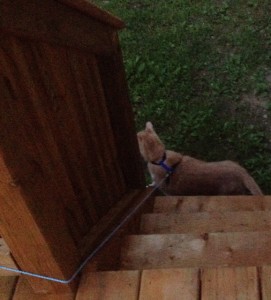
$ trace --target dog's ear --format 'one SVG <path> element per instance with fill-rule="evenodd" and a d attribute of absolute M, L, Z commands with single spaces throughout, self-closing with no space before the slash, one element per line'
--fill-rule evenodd
<path fill-rule="evenodd" d="M 140 133 L 137 133 L 137 138 L 140 143 L 143 139 L 141 131 Z"/>
<path fill-rule="evenodd" d="M 149 131 L 153 132 L 154 130 L 153 126 L 151 122 L 147 122 L 146 125 L 146 130 Z"/>

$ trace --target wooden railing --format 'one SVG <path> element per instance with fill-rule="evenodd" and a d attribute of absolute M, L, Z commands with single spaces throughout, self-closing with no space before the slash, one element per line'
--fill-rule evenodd
<path fill-rule="evenodd" d="M 0 137 L 0 230 L 20 269 L 32 272 L 65 279 L 72 274 L 86 254 L 112 223 L 122 212 L 144 184 L 135 133 L 132 109 L 129 100 L 117 30 L 123 28 L 123 23 L 118 19 L 94 6 L 85 0 L 16 0 L 12 1 L 4 0 L 0 3 Z M 36 279 L 28 279 L 35 292 L 57 292 L 73 290 L 73 285 L 61 286 L 57 284 Z"/>

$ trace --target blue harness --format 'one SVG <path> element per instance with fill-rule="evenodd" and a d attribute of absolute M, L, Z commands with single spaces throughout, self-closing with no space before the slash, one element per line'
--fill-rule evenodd
<path fill-rule="evenodd" d="M 173 173 L 176 166 L 172 167 L 171 167 L 166 164 L 165 163 L 166 157 L 166 153 L 164 153 L 163 158 L 158 163 L 156 162 L 151 162 L 152 164 L 161 166 L 164 170 L 166 170 L 168 174 L 172 174 Z"/>

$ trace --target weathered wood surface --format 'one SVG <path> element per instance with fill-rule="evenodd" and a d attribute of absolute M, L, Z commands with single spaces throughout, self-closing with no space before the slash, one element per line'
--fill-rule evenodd
<path fill-rule="evenodd" d="M 161 270 L 144 270 L 142 274 L 140 287 L 139 300 L 175 300 L 179 299 L 188 300 L 194 300 L 198 299 L 199 292 L 199 282 L 198 269 L 163 269 Z"/>
<path fill-rule="evenodd" d="M 114 101 L 127 88 L 123 82 L 123 65 L 118 76 L 118 63 L 122 63 L 118 52 L 110 74 L 114 73 L 118 92 L 110 99 L 106 98 L 104 89 L 114 87 L 115 81 L 110 81 L 108 86 L 105 78 L 100 79 L 100 65 L 95 56 L 43 43 L 28 42 L 4 35 L 1 41 L 0 58 L 1 70 L 0 82 L 2 93 L 0 108 L 4 113 L 0 117 L 2 168 L 1 183 L 3 196 L 2 223 L 4 235 L 22 269 L 59 278 L 68 278 L 77 266 L 83 252 L 78 249 L 89 236 L 90 230 L 128 191 L 130 186 L 143 187 L 142 171 L 135 162 L 139 157 L 128 152 L 138 151 L 135 137 L 132 133 L 133 125 L 128 128 L 132 116 L 127 97 L 121 99 L 122 106 L 117 115 L 107 108 L 107 102 Z M 124 140 L 118 134 L 118 141 L 113 128 L 121 120 L 120 115 L 125 117 L 121 124 L 130 138 Z M 133 156 L 132 165 L 124 166 L 123 154 L 128 153 Z M 58 267 L 54 270 L 55 259 L 66 263 L 60 273 Z M 40 253 L 44 254 L 46 265 L 39 264 Z M 21 202 L 16 206 L 9 207 L 14 201 Z M 20 232 L 20 240 L 12 233 Z M 48 245 L 41 251 L 36 251 L 43 245 Z M 27 258 L 21 251 L 28 251 Z M 67 264 L 66 257 L 73 257 Z M 133 146 L 137 149 L 132 151 Z M 38 268 L 33 267 L 37 264 Z"/>
<path fill-rule="evenodd" d="M 122 269 L 140 269 L 163 268 L 186 267 L 204 267 L 233 266 L 258 266 L 266 264 L 271 264 L 271 257 L 270 253 L 271 245 L 271 232 L 248 232 L 226 233 L 192 234 L 174 234 L 138 235 L 140 236 L 133 235 L 125 237 L 122 250 Z"/>
<path fill-rule="evenodd" d="M 200 299 L 205 300 L 260 300 L 260 292 L 258 288 L 259 282 L 258 283 L 257 268 L 255 267 L 251 267 L 247 268 L 244 267 L 240 268 L 224 268 L 204 269 L 201 274 L 202 290 Z"/>
<path fill-rule="evenodd" d="M 10 252 L 10 250 L 3 238 L 0 238 L 0 265 L 3 266 L 15 269 L 18 269 L 16 264 Z M 0 269 L 0 276 L 14 276 L 14 272 L 7 271 Z M 1 292 L 1 288 L 0 290 Z"/>
<path fill-rule="evenodd" d="M 3 300 L 8 300 L 12 299 L 12 298 L 17 280 L 18 278 L 14 276 L 0 276 L 0 299 Z"/>
<path fill-rule="evenodd" d="M 209 211 L 207 212 L 216 211 L 242 211 L 271 210 L 271 196 L 189 196 L 168 196 L 164 197 L 156 197 L 154 205 L 154 213 L 185 212 L 198 212 Z"/>
<path fill-rule="evenodd" d="M 227 211 L 223 212 L 211 212 L 189 213 L 156 214 L 146 214 L 142 216 L 141 227 L 141 233 L 145 234 L 166 233 L 198 233 L 221 232 L 233 232 L 256 231 L 266 231 L 271 230 L 271 211 L 256 211 L 252 212 L 248 211 L 230 212 Z"/>
<path fill-rule="evenodd" d="M 267 300 L 271 299 L 271 266 L 253 267 L 217 268 L 182 268 L 135 271 L 122 271 L 96 272 L 92 269 L 87 267 L 84 271 L 81 280 L 76 296 L 76 300 L 118 300 L 122 299 L 141 300 L 196 300 L 200 299 L 205 300 Z M 0 277 L 0 298 L 4 300 L 68 300 L 75 299 L 73 294 L 62 294 L 58 295 L 50 294 L 34 294 L 30 286 L 24 278 L 10 277 Z"/>
<path fill-rule="evenodd" d="M 105 97 L 107 105 L 118 153 L 117 159 L 124 175 L 126 185 L 132 189 L 144 188 L 144 175 L 142 169 L 141 160 L 136 135 L 131 133 L 135 132 L 135 126 L 132 108 L 129 102 L 128 90 L 122 56 L 118 41 L 118 36 L 115 37 L 116 49 L 115 53 L 113 57 L 98 56 L 98 66 L 101 78 L 102 85 L 105 92 Z M 134 164 L 135 161 L 139 163 Z"/>
<path fill-rule="evenodd" d="M 218 268 L 205 268 L 201 269 L 193 268 L 182 268 L 151 270 L 135 271 L 101 272 L 96 273 L 85 269 L 77 295 L 76 300 L 117 300 L 121 299 L 142 300 L 154 300 L 158 299 L 165 300 L 196 300 L 200 299 L 205 300 L 265 300 L 270 299 L 270 267 L 258 268 L 254 266 L 252 267 Z"/>
<path fill-rule="evenodd" d="M 60 278 L 68 278 L 78 265 L 80 257 L 71 233 L 72 227 L 68 228 L 73 217 L 82 226 L 82 217 L 78 213 L 76 196 L 67 177 L 66 169 L 55 142 L 47 117 L 47 109 L 42 110 L 42 106 L 46 100 L 41 91 L 34 63 L 29 65 L 27 55 L 30 46 L 12 38 L 2 40 L 0 54 L 1 73 L 0 82 L 2 93 L 0 108 L 2 112 L 0 119 L 1 137 L 0 145 L 1 149 L 0 164 L 1 233 L 12 251 L 14 257 L 22 269 L 32 272 Z M 60 261 L 65 262 L 62 266 L 57 265 Z M 46 283 L 47 288 L 54 285 Z M 73 214 L 70 221 L 69 211 Z M 35 288 L 40 289 L 40 282 Z M 67 257 L 72 258 L 67 261 Z"/>
<path fill-rule="evenodd" d="M 99 221 L 97 225 L 93 226 L 84 239 L 83 238 L 80 244 L 80 248 L 83 256 L 89 254 L 90 249 L 93 249 L 106 235 L 110 234 L 115 227 L 119 225 L 122 220 L 126 217 L 128 213 L 148 195 L 149 195 L 150 191 L 148 190 L 140 191 L 142 190 L 132 190 L 128 193 L 125 196 L 121 198 L 115 206 Z"/>
<path fill-rule="evenodd" d="M 117 161 L 118 155 L 114 141 L 110 121 L 96 64 L 95 56 L 90 56 L 86 59 L 78 54 L 64 49 L 57 49 L 43 45 L 34 48 L 35 60 L 45 85 L 45 94 L 51 94 L 50 105 L 54 109 L 50 111 L 50 122 L 54 137 L 67 168 L 69 178 L 80 199 L 79 204 L 85 208 L 80 215 L 84 215 L 84 211 L 88 211 L 94 224 L 97 223 L 97 218 L 103 216 L 125 191 L 124 179 Z M 66 90 L 68 85 L 70 89 Z"/>
<path fill-rule="evenodd" d="M 123 208 L 127 208 L 121 199 L 128 197 L 131 189 L 139 189 L 144 187 L 144 178 L 136 139 L 132 108 L 129 102 L 128 93 L 123 63 L 116 30 L 123 27 L 123 22 L 96 7 L 86 0 L 50 0 L 46 1 L 26 0 L 0 1 L 0 87 L 1 91 L 0 112 L 0 205 L 1 233 L 9 245 L 20 269 L 31 272 L 61 279 L 68 279 L 96 240 L 103 237 L 108 227 L 117 222 L 116 217 L 120 218 Z M 54 297 L 56 293 L 73 292 L 76 284 L 63 285 L 31 278 L 27 278 L 35 292 L 48 293 Z M 24 281 L 20 280 L 16 289 L 29 293 Z"/>
<path fill-rule="evenodd" d="M 109 55 L 114 50 L 114 39 L 113 28 L 92 18 L 87 15 L 64 4 L 54 0 L 41 1 L 29 0 L 18 0 L 14 1 L 1 1 L 0 6 L 0 31 L 15 35 L 19 37 L 31 39 L 37 41 L 41 41 L 56 45 L 60 45 L 64 46 L 88 51 L 92 53 Z M 78 6 L 78 1 L 74 1 L 74 6 Z M 72 1 L 62 1 L 67 3 Z"/>
<path fill-rule="evenodd" d="M 262 289 L 262 300 L 267 300 L 271 299 L 271 266 L 264 266 L 258 270 L 258 279 L 260 280 L 259 282 Z"/>
<path fill-rule="evenodd" d="M 25 278 L 21 277 L 20 277 L 16 286 L 12 300 L 74 300 L 76 294 L 72 293 L 67 293 L 57 294 L 59 293 L 53 294 L 41 294 L 43 293 L 37 294 L 35 293 Z"/>
<path fill-rule="evenodd" d="M 140 273 L 139 271 L 119 271 L 117 272 L 101 272 L 97 273 L 93 272 L 85 272 L 82 277 L 81 281 L 77 295 L 76 300 L 118 300 L 122 299 L 137 300 L 139 287 Z"/>
<path fill-rule="evenodd" d="M 66 265 L 61 268 L 56 260 L 56 256 L 53 255 L 49 248 L 50 243 L 45 238 L 38 227 L 26 204 L 22 198 L 20 187 L 15 184 L 9 173 L 5 170 L 5 166 L 0 159 L 1 178 L 5 180 L 0 183 L 0 188 L 1 208 L 0 212 L 1 220 L 1 231 L 8 244 L 13 250 L 13 255 L 20 266 L 26 270 L 36 273 L 61 278 L 68 276 L 69 269 L 76 268 L 78 263 L 76 255 L 69 260 L 68 260 Z M 38 291 L 41 288 L 50 291 L 70 288 L 67 286 L 61 286 L 58 284 L 51 284 L 48 282 L 41 282 L 39 279 L 32 282 Z M 76 253 L 73 249 L 73 244 L 68 240 L 65 246 L 58 250 L 58 258 L 66 262 L 67 255 L 71 253 Z M 64 242 L 67 237 L 62 227 L 62 235 L 61 237 Z M 61 215 L 57 215 L 59 219 L 59 225 L 63 219 Z M 53 225 L 48 225 L 48 230 L 54 230 Z M 56 236 L 52 233 L 50 236 L 51 242 Z M 48 219 L 46 224 L 50 224 Z M 22 217 L 24 221 L 22 225 Z M 59 239 L 59 234 L 57 238 Z"/>

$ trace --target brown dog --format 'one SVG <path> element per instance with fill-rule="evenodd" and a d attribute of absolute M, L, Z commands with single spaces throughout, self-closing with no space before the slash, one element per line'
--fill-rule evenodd
<path fill-rule="evenodd" d="M 162 183 L 161 189 L 171 195 L 239 195 L 243 194 L 264 195 L 255 181 L 244 168 L 232 161 L 208 162 L 203 161 L 169 150 L 165 150 L 165 147 L 154 130 L 153 125 L 148 121 L 145 129 L 137 134 L 140 152 L 143 157 L 148 163 L 148 169 L 156 186 L 169 174 L 171 175 Z"/>

